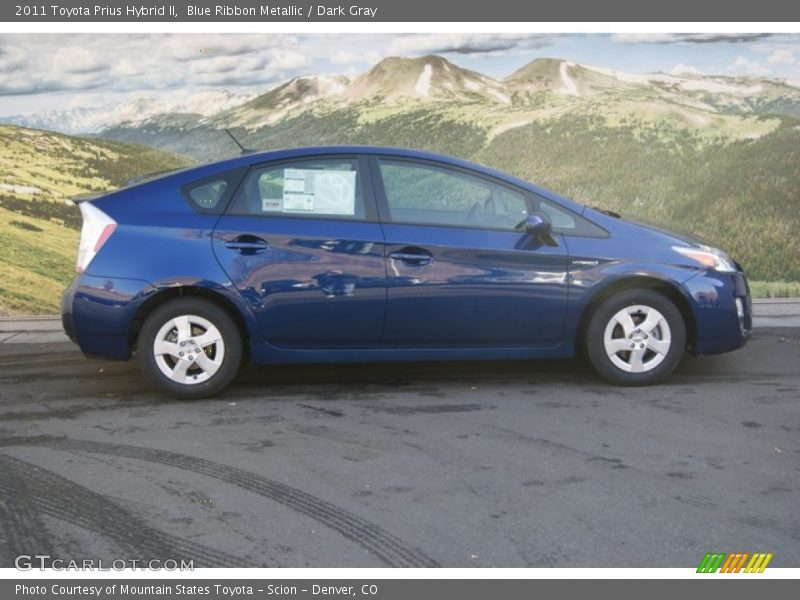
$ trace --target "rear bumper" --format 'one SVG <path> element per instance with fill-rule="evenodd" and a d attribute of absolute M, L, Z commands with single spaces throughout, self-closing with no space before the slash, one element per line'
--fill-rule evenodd
<path fill-rule="evenodd" d="M 745 274 L 741 270 L 735 273 L 721 273 L 714 271 L 704 271 L 683 283 L 692 301 L 696 333 L 693 352 L 697 354 L 716 354 L 735 350 L 745 345 L 751 336 L 752 326 L 752 300 Z"/>
<path fill-rule="evenodd" d="M 131 345 L 130 334 L 132 321 L 138 309 L 154 289 L 148 281 L 114 278 L 102 278 L 85 275 L 77 275 L 63 294 L 61 304 L 62 324 L 66 333 L 73 342 L 77 343 L 83 353 L 89 356 L 125 360 L 131 357 Z"/>

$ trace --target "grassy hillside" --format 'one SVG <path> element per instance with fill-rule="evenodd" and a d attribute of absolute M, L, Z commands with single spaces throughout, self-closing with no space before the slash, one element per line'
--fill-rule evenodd
<path fill-rule="evenodd" d="M 57 312 L 61 293 L 73 274 L 81 213 L 68 199 L 79 194 L 113 189 L 134 176 L 188 164 L 188 160 L 154 149 L 118 142 L 85 139 L 48 132 L 9 126 L 0 126 L 0 245 L 4 250 L 3 260 L 0 264 L 0 316 L 15 314 L 51 314 Z"/>
<path fill-rule="evenodd" d="M 497 136 L 474 157 L 481 162 L 503 168 L 579 201 L 608 208 L 633 217 L 666 224 L 691 232 L 726 249 L 741 262 L 754 279 L 800 281 L 800 240 L 796 234 L 800 219 L 800 128 L 798 119 L 783 118 L 775 131 L 757 139 L 732 140 L 724 143 L 710 142 L 695 134 L 639 124 L 611 127 L 603 119 L 565 116 L 557 120 L 520 127 Z"/>
<path fill-rule="evenodd" d="M 4 249 L 4 258 L 0 265 L 0 316 L 20 314 L 28 315 L 57 313 L 61 294 L 74 274 L 75 258 L 78 240 L 78 230 L 44 220 L 24 216 L 0 207 L 0 244 Z"/>

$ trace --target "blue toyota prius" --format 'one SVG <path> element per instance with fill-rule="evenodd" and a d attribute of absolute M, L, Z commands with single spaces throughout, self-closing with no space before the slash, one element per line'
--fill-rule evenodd
<path fill-rule="evenodd" d="M 620 219 L 618 215 L 584 206 L 511 176 L 453 158 L 417 151 L 376 147 L 317 147 L 253 154 L 162 175 L 80 203 L 83 221 L 75 278 L 62 299 L 63 328 L 86 355 L 125 360 L 136 354 L 146 378 L 175 397 L 194 398 L 216 394 L 233 380 L 244 361 L 254 364 L 475 359 L 536 359 L 572 357 L 581 349 L 601 377 L 616 385 L 642 385 L 660 381 L 676 367 L 684 353 L 715 354 L 742 347 L 751 333 L 751 305 L 748 285 L 741 267 L 722 251 L 677 234 Z"/>

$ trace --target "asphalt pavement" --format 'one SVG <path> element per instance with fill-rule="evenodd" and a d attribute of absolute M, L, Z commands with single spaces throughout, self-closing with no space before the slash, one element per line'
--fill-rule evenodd
<path fill-rule="evenodd" d="M 132 363 L 88 360 L 70 343 L 47 340 L 0 344 L 0 565 L 9 566 L 18 554 L 45 554 L 66 559 L 194 559 L 195 566 L 350 567 L 406 566 L 511 567 L 696 567 L 706 552 L 774 552 L 771 567 L 800 565 L 800 327 L 758 328 L 751 343 L 739 351 L 716 357 L 686 358 L 668 382 L 649 388 L 619 388 L 602 383 L 580 361 L 398 364 L 247 369 L 221 399 L 178 402 L 150 391 Z"/>

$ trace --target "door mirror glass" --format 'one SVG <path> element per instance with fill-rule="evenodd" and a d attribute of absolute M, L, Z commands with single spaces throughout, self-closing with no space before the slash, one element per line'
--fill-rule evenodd
<path fill-rule="evenodd" d="M 526 219 L 525 226 L 527 233 L 548 246 L 555 246 L 556 243 L 552 235 L 552 222 L 549 216 L 545 212 L 537 211 L 528 215 Z"/>

